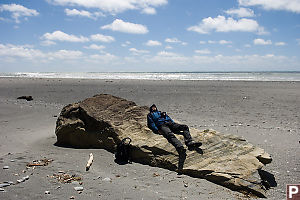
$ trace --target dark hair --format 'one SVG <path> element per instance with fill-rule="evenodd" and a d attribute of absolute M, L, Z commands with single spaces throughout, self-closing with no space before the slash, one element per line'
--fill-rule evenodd
<path fill-rule="evenodd" d="M 155 107 L 157 109 L 156 105 L 154 104 L 152 105 L 151 105 L 149 109 L 150 111 L 151 112 L 152 112 L 152 108 Z"/>

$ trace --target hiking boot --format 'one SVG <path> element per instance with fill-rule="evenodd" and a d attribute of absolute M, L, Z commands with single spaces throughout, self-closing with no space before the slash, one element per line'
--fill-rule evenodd
<path fill-rule="evenodd" d="M 196 142 L 192 140 L 192 141 L 186 143 L 186 146 L 189 148 L 196 148 L 201 146 L 203 144 L 200 142 Z"/>
<path fill-rule="evenodd" d="M 186 149 L 183 147 L 181 147 L 177 149 L 179 155 L 178 170 L 182 170 L 183 168 L 184 162 L 186 158 L 187 154 L 186 153 Z"/>

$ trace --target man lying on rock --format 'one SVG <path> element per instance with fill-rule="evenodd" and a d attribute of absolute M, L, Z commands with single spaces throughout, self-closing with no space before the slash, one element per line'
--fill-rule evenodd
<path fill-rule="evenodd" d="M 147 124 L 148 126 L 154 133 L 163 135 L 168 141 L 170 143 L 175 147 L 179 155 L 179 164 L 177 168 L 182 169 L 184 161 L 186 157 L 186 150 L 183 145 L 176 137 L 174 133 L 183 135 L 186 146 L 190 149 L 191 148 L 196 148 L 202 145 L 202 143 L 200 142 L 196 142 L 193 140 L 189 131 L 189 127 L 186 125 L 176 123 L 164 112 L 158 111 L 158 110 L 155 104 L 153 104 L 150 108 L 150 112 L 147 116 Z"/>

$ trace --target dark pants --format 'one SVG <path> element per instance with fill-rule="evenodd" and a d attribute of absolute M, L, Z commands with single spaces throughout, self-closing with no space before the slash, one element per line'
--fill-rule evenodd
<path fill-rule="evenodd" d="M 192 138 L 190 134 L 188 126 L 176 123 L 170 122 L 166 122 L 168 123 L 165 123 L 161 126 L 159 128 L 163 135 L 168 141 L 170 143 L 178 150 L 181 147 L 183 147 L 183 145 L 176 137 L 174 133 L 183 135 L 184 137 L 185 144 L 190 143 L 188 142 L 192 141 Z"/>

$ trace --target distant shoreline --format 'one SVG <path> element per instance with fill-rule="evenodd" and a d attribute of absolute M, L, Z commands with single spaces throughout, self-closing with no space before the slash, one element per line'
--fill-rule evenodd
<path fill-rule="evenodd" d="M 74 79 L 89 79 L 112 80 L 188 80 L 195 81 L 200 80 L 223 81 L 272 81 L 286 81 L 291 82 L 300 81 L 300 72 L 295 71 L 293 72 L 273 72 L 268 72 L 68 72 L 26 72 L 4 73 L 0 73 L 0 78 L 8 77 L 11 78 L 47 78 L 51 79 L 55 78 Z"/>

